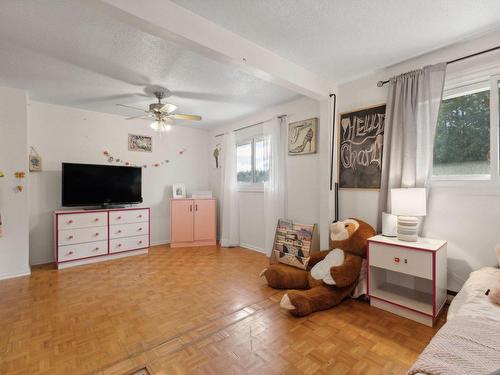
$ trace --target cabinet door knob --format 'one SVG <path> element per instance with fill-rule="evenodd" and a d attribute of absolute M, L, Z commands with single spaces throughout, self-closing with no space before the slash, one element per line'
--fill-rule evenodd
<path fill-rule="evenodd" d="M 73 253 L 73 251 L 69 251 L 66 255 L 72 255 Z"/>
<path fill-rule="evenodd" d="M 118 234 L 123 232 L 121 231 L 123 230 L 118 230 L 117 232 Z"/>
<path fill-rule="evenodd" d="M 94 220 L 95 222 L 99 221 L 99 218 L 95 218 Z"/>
<path fill-rule="evenodd" d="M 67 220 L 69 221 L 66 223 L 71 224 L 73 223 L 73 220 Z"/>
<path fill-rule="evenodd" d="M 119 220 L 123 217 L 119 216 L 118 215 L 117 220 Z"/>
<path fill-rule="evenodd" d="M 69 235 L 68 238 L 70 240 L 74 238 L 73 235 Z"/>
<path fill-rule="evenodd" d="M 95 236 L 99 236 L 99 233 L 97 232 L 96 231 Z"/>
<path fill-rule="evenodd" d="M 144 241 L 139 241 L 138 244 L 142 244 L 143 242 Z"/>
<path fill-rule="evenodd" d="M 142 227 L 141 227 L 137 229 L 139 230 L 137 231 L 142 231 Z"/>
<path fill-rule="evenodd" d="M 139 217 L 137 218 L 142 218 L 142 214 L 141 214 L 137 216 Z"/>
<path fill-rule="evenodd" d="M 92 250 L 94 251 L 98 251 L 99 249 L 99 247 L 97 247 Z"/>

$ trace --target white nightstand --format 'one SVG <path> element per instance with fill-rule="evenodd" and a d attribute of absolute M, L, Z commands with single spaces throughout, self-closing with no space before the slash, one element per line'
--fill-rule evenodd
<path fill-rule="evenodd" d="M 368 293 L 371 305 L 429 326 L 433 325 L 447 298 L 447 241 L 424 238 L 419 238 L 417 242 L 405 242 L 394 238 L 377 235 L 368 240 L 367 262 L 368 272 Z"/>

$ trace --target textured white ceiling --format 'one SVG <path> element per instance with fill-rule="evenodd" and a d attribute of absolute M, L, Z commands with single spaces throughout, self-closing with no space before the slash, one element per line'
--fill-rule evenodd
<path fill-rule="evenodd" d="M 144 107 L 155 99 L 143 95 L 152 84 L 167 87 L 174 94 L 166 100 L 177 105 L 179 113 L 199 114 L 204 117 L 202 122 L 180 122 L 206 128 L 219 126 L 267 107 L 296 98 L 295 93 L 251 76 L 235 67 L 214 61 L 167 41 L 140 31 L 96 11 L 83 1 L 27 0 L 2 0 L 0 7 L 0 86 L 8 86 L 28 90 L 33 100 L 128 116 L 137 115 L 136 111 L 117 107 L 116 103 Z"/>
<path fill-rule="evenodd" d="M 323 76 L 338 82 L 343 82 L 458 41 L 464 38 L 500 27 L 500 0 L 284 0 L 172 0 L 176 3 L 300 65 Z"/>

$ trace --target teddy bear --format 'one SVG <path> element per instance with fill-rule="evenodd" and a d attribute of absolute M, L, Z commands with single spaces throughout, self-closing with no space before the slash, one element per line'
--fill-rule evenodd
<path fill-rule="evenodd" d="M 330 250 L 312 253 L 307 270 L 298 269 L 281 263 L 274 263 L 262 271 L 261 276 L 265 277 L 269 286 L 276 289 L 291 289 L 282 298 L 279 306 L 296 316 L 305 316 L 317 311 L 328 309 L 338 304 L 351 295 L 356 286 L 360 275 L 363 258 L 365 257 L 367 239 L 375 235 L 375 230 L 368 224 L 358 219 L 348 219 L 330 224 Z"/>

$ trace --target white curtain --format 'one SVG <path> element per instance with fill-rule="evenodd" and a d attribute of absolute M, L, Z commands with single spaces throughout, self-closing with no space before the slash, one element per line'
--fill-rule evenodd
<path fill-rule="evenodd" d="M 265 248 L 268 256 L 272 252 L 275 231 L 278 219 L 287 217 L 286 158 L 287 134 L 287 123 L 286 116 L 265 122 L 263 126 L 264 144 L 264 163 L 269 164 L 269 176 L 267 182 L 264 183 L 264 204 L 265 216 L 264 220 L 265 228 Z"/>
<path fill-rule="evenodd" d="M 235 133 L 231 131 L 224 135 L 222 153 L 223 151 L 222 177 L 221 186 L 222 184 L 221 199 L 221 246 L 226 247 L 230 247 L 239 246 L 240 242 L 239 227 L 239 203 L 237 185 L 236 150 L 236 140 Z"/>
<path fill-rule="evenodd" d="M 430 176 L 432 166 L 434 137 L 443 90 L 446 67 L 444 62 L 398 76 L 391 79 L 388 94 L 384 134 L 381 188 L 379 206 L 381 211 L 390 212 L 390 189 L 402 187 L 426 187 Z M 381 221 L 379 217 L 379 226 Z"/>

